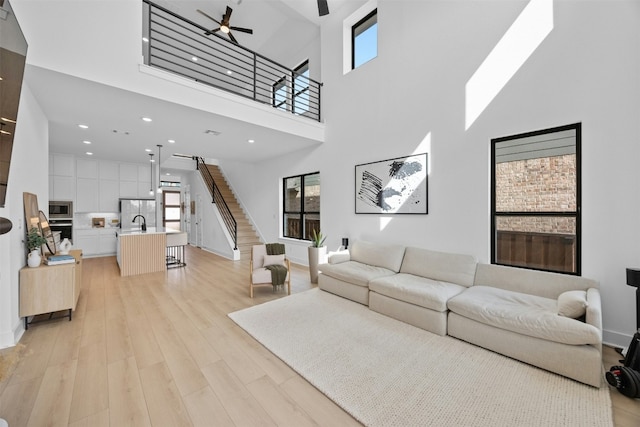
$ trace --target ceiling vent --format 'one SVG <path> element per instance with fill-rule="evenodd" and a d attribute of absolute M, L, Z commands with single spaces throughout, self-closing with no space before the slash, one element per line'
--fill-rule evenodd
<path fill-rule="evenodd" d="M 209 129 L 204 131 L 205 134 L 209 134 L 214 136 L 218 136 L 222 133 L 221 132 Z"/>

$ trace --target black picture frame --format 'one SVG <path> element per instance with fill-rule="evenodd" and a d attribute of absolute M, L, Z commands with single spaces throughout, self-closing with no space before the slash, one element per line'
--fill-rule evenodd
<path fill-rule="evenodd" d="M 355 214 L 428 214 L 428 153 L 423 153 L 356 165 L 355 170 Z"/>

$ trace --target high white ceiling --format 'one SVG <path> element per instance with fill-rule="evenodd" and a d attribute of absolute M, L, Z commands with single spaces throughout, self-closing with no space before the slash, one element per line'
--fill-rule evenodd
<path fill-rule="evenodd" d="M 169 161 L 171 152 L 212 158 L 254 162 L 313 146 L 319 142 L 264 127 L 172 103 L 33 66 L 28 64 L 25 76 L 33 93 L 50 121 L 49 135 L 51 152 L 73 154 L 77 156 L 87 156 L 86 152 L 93 152 L 93 158 L 135 162 L 145 162 L 149 160 L 143 149 L 148 148 L 157 156 L 157 144 L 162 144 L 162 167 L 179 168 L 186 163 Z M 195 11 L 199 8 L 219 20 L 228 4 L 233 10 L 231 25 L 253 29 L 255 34 L 234 33 L 240 44 L 277 61 L 279 55 L 286 53 L 286 45 L 269 43 L 274 36 L 281 37 L 283 27 L 298 30 L 301 38 L 310 33 L 317 37 L 317 29 L 323 17 L 319 19 L 316 0 L 253 0 L 203 1 L 181 0 L 156 0 L 157 4 L 206 27 L 217 28 L 216 24 Z M 334 10 L 347 0 L 329 0 L 329 10 Z M 139 121 L 141 111 L 153 119 L 152 124 Z M 88 130 L 79 129 L 77 125 L 84 121 L 92 124 Z M 204 133 L 208 128 L 220 132 L 219 136 Z M 305 26 L 316 30 L 303 32 Z M 91 145 L 81 144 L 83 140 L 91 141 Z M 177 142 L 169 144 L 169 138 Z"/>

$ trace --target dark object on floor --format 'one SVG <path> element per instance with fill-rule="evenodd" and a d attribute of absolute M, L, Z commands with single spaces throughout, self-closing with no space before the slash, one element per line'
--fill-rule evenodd
<path fill-rule="evenodd" d="M 608 383 L 619 390 L 625 396 L 633 398 L 640 398 L 640 330 L 634 334 L 629 347 L 624 361 L 624 366 L 614 366 L 607 372 L 605 376 Z"/>

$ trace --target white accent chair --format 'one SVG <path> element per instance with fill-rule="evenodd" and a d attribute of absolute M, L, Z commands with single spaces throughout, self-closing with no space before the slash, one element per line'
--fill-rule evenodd
<path fill-rule="evenodd" d="M 287 269 L 287 273 L 284 284 L 287 289 L 287 294 L 291 295 L 291 285 L 290 281 L 291 277 L 290 270 L 290 262 L 286 255 L 282 255 L 282 260 L 277 260 L 275 255 L 271 256 L 267 255 L 266 244 L 252 246 L 250 262 L 250 297 L 253 298 L 253 290 L 254 286 L 263 286 L 267 285 L 272 286 L 272 278 L 271 271 L 265 268 L 265 258 L 267 261 L 267 265 L 277 262 L 281 262 Z"/>

